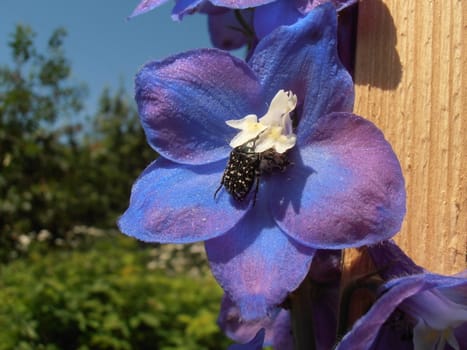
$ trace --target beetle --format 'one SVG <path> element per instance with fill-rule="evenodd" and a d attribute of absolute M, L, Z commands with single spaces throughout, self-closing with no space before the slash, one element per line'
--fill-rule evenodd
<path fill-rule="evenodd" d="M 230 193 L 234 199 L 240 201 L 244 200 L 254 185 L 255 187 L 254 197 L 253 199 L 255 203 L 256 199 L 256 195 L 259 187 L 259 180 L 261 173 L 260 167 L 261 161 L 261 154 L 254 151 L 256 139 L 254 138 L 235 148 L 231 151 L 227 165 L 222 177 L 221 182 L 214 194 L 214 199 L 223 186 L 224 186 L 228 193 Z"/>
<path fill-rule="evenodd" d="M 278 153 L 272 148 L 260 153 L 255 152 L 255 144 L 258 136 L 236 147 L 231 151 L 227 165 L 222 177 L 221 182 L 214 194 L 214 200 L 222 187 L 237 201 L 243 201 L 254 186 L 253 205 L 255 205 L 257 193 L 258 193 L 260 178 L 263 172 L 271 172 L 276 169 L 283 171 L 290 163 L 285 154 Z"/>

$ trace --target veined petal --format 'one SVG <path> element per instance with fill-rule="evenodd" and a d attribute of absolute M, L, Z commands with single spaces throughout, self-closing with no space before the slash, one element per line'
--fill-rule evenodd
<path fill-rule="evenodd" d="M 241 31 L 241 28 L 235 16 L 234 11 L 228 11 L 218 14 L 214 14 L 208 13 L 208 27 L 211 41 L 214 47 L 225 50 L 232 50 L 237 49 L 247 44 L 247 37 L 244 32 Z M 251 12 L 244 11 L 243 16 L 247 17 L 245 21 L 250 22 Z"/>
<path fill-rule="evenodd" d="M 172 19 L 175 21 L 180 21 L 186 14 L 190 14 L 196 12 L 197 8 L 202 5 L 202 3 L 206 0 L 177 0 L 174 7 L 172 11 Z"/>
<path fill-rule="evenodd" d="M 366 347 L 360 349 L 365 350 L 369 349 L 374 350 L 414 350 L 412 335 L 412 326 L 403 318 L 403 314 L 397 311 L 397 309 L 381 327 L 377 336 L 370 348 Z M 353 350 L 351 347 L 349 350 Z"/>
<path fill-rule="evenodd" d="M 259 197 L 255 206 L 239 223 L 223 236 L 207 241 L 205 244 L 212 271 L 217 280 L 239 308 L 243 320 L 248 321 L 257 320 L 274 314 L 278 306 L 285 298 L 288 293 L 296 289 L 305 277 L 308 271 L 315 250 L 299 245 L 281 232 L 274 223 L 266 207 L 266 197 Z"/>
<path fill-rule="evenodd" d="M 264 339 L 265 335 L 265 330 L 266 329 L 262 328 L 256 334 L 252 340 L 247 343 L 243 344 L 234 344 L 228 347 L 228 350 L 262 350 L 263 348 Z"/>
<path fill-rule="evenodd" d="M 380 242 L 374 245 L 368 247 L 368 251 L 371 257 L 376 269 L 381 271 L 380 274 L 385 280 L 388 280 L 402 276 L 425 273 L 423 268 L 415 264 L 402 250 L 393 240 L 387 240 L 389 241 Z M 397 260 L 397 264 L 393 263 Z"/>
<path fill-rule="evenodd" d="M 297 102 L 297 96 L 290 91 L 279 90 L 273 98 L 266 114 L 259 119 L 260 123 L 270 126 L 277 126 L 287 130 L 287 131 L 291 131 L 290 129 L 291 124 L 290 113 L 296 108 Z"/>
<path fill-rule="evenodd" d="M 292 335 L 290 315 L 287 310 L 282 309 L 275 315 L 258 320 L 247 322 L 243 320 L 239 309 L 231 299 L 225 294 L 221 304 L 221 309 L 218 320 L 219 326 L 227 336 L 237 342 L 244 343 L 253 337 L 259 330 L 264 329 L 265 333 L 264 345 L 272 345 L 275 349 L 286 350 L 293 350 L 293 339 Z"/>
<path fill-rule="evenodd" d="M 230 141 L 229 145 L 233 148 L 240 146 L 254 139 L 265 130 L 268 126 L 262 124 L 257 121 L 257 115 L 252 114 L 244 117 L 244 118 L 237 120 L 230 120 L 226 121 L 227 125 L 233 128 L 242 130 Z"/>
<path fill-rule="evenodd" d="M 458 316 L 463 314 L 461 310 L 457 310 L 443 301 L 436 300 L 435 295 L 442 294 L 443 289 L 450 289 L 455 290 L 467 284 L 466 279 L 430 274 L 419 274 L 399 278 L 391 280 L 382 286 L 380 296 L 367 313 L 359 319 L 352 329 L 343 339 L 336 350 L 371 349 L 380 349 L 379 344 L 391 349 L 390 345 L 398 344 L 398 348 L 423 349 L 434 349 L 434 345 L 444 341 L 453 344 L 465 344 L 466 338 L 465 333 L 456 332 L 467 328 L 459 325 L 454 332 L 454 327 L 435 332 L 430 323 L 435 322 L 434 318 L 443 318 L 447 320 L 452 316 L 452 321 L 458 320 Z M 397 308 L 403 315 L 407 314 L 410 316 L 394 320 L 402 323 L 397 327 L 388 328 L 387 321 Z M 406 342 L 397 341 L 394 337 L 404 336 L 404 328 L 408 326 L 411 332 L 414 319 L 417 323 L 414 329 L 413 339 L 409 338 L 410 348 Z M 434 310 L 438 311 L 438 315 L 432 315 L 427 318 L 427 314 Z M 426 300 L 426 295 L 430 295 L 431 301 Z M 439 310 L 448 306 L 449 309 Z M 391 342 L 384 341 L 392 338 Z M 387 334 L 391 329 L 391 335 Z"/>
<path fill-rule="evenodd" d="M 189 164 L 203 164 L 217 161 L 228 156 L 231 150 L 227 142 L 233 137 L 234 131 L 226 125 L 225 120 L 237 119 L 264 109 L 264 102 L 259 84 L 254 74 L 244 62 L 223 51 L 215 49 L 204 49 L 191 51 L 159 61 L 149 63 L 143 67 L 136 77 L 136 99 L 142 124 L 149 143 L 158 153 L 175 162 Z"/>
<path fill-rule="evenodd" d="M 291 153 L 291 164 L 284 173 L 271 178 L 272 184 L 270 201 L 275 220 L 286 233 L 303 244 L 316 248 L 333 249 L 371 244 L 391 237 L 399 231 L 405 212 L 405 195 L 404 182 L 399 163 L 391 147 L 382 134 L 372 123 L 350 113 L 334 113 L 320 119 L 308 141 Z"/>
<path fill-rule="evenodd" d="M 276 0 L 209 0 L 213 5 L 223 7 L 235 9 L 242 9 L 260 6 Z"/>
<path fill-rule="evenodd" d="M 251 114 L 239 120 L 227 120 L 226 124 L 234 128 L 242 130 L 233 139 L 229 145 L 234 148 L 251 141 L 255 152 L 261 153 L 267 150 L 272 149 L 281 154 L 295 146 L 296 141 L 296 137 L 293 133 L 291 120 L 289 114 L 295 109 L 297 101 L 296 95 L 289 91 L 279 90 L 273 99 L 269 108 L 266 114 L 258 120 L 257 115 Z"/>
<path fill-rule="evenodd" d="M 286 135 L 282 133 L 283 129 L 279 127 L 271 127 L 264 132 L 256 143 L 257 144 L 255 148 L 256 152 L 260 153 L 272 148 L 277 152 L 281 154 L 294 147 L 296 143 L 296 137 L 294 134 Z"/>
<path fill-rule="evenodd" d="M 219 185 L 224 168 L 224 162 L 200 166 L 183 166 L 160 158 L 147 168 L 133 186 L 129 207 L 119 220 L 118 224 L 121 231 L 128 235 L 147 242 L 173 243 L 186 243 L 200 241 L 221 235 L 233 227 L 246 212 L 245 206 L 233 201 L 227 194 L 221 192 L 215 201 L 213 195 Z"/>
<path fill-rule="evenodd" d="M 265 91 L 265 100 L 270 101 L 279 89 L 289 90 L 298 96 L 297 114 L 300 118 L 297 131 L 297 143 L 303 142 L 313 130 L 313 126 L 318 119 L 332 112 L 350 112 L 353 107 L 354 96 L 352 79 L 338 58 L 336 33 L 337 29 L 336 10 L 332 4 L 326 4 L 316 8 L 305 17 L 293 25 L 280 27 L 262 40 L 256 48 L 249 62 L 250 66 L 257 74 Z"/>
<path fill-rule="evenodd" d="M 467 322 L 455 329 L 454 334 L 458 343 L 459 343 L 460 349 L 467 349 Z"/>
<path fill-rule="evenodd" d="M 294 1 L 288 0 L 277 0 L 262 6 L 260 6 L 255 9 L 254 24 L 255 33 L 260 40 L 280 26 L 285 25 L 290 25 L 294 23 L 303 16 L 299 11 Z"/>
<path fill-rule="evenodd" d="M 414 350 L 444 350 L 447 342 L 455 350 L 461 350 L 457 341 L 453 333 L 452 329 L 440 331 L 433 329 L 427 326 L 423 320 L 419 320 L 419 321 L 414 328 L 413 342 L 414 344 Z"/>
<path fill-rule="evenodd" d="M 142 0 L 137 6 L 132 13 L 128 18 L 131 18 L 150 11 L 155 8 L 167 2 L 169 0 Z"/>
<path fill-rule="evenodd" d="M 404 281 L 388 291 L 379 298 L 367 313 L 356 322 L 350 332 L 346 334 L 335 350 L 351 350 L 355 349 L 366 350 L 373 349 L 372 345 L 378 336 L 380 328 L 386 321 L 395 309 L 406 299 L 414 295 L 424 288 L 424 281 L 422 276 L 408 280 Z"/>
<path fill-rule="evenodd" d="M 356 1 L 358 0 L 293 0 L 293 3 L 294 1 L 296 7 L 300 10 L 300 12 L 305 14 L 312 10 L 314 8 L 328 2 L 332 3 L 335 7 L 337 11 L 340 11 L 358 2 Z"/>
<path fill-rule="evenodd" d="M 435 289 L 432 289 L 418 294 L 417 296 L 406 301 L 403 306 L 405 312 L 424 320 L 424 326 L 439 331 L 451 328 L 455 328 L 461 324 L 467 321 L 467 305 L 458 304 L 454 302 Z"/>
<path fill-rule="evenodd" d="M 430 290 L 423 291 L 412 297 L 406 300 L 400 305 L 400 309 L 414 318 L 418 320 L 414 330 L 414 340 L 415 350 L 434 349 L 443 349 L 446 342 L 457 350 L 461 349 L 454 335 L 454 330 L 463 324 L 467 324 L 467 305 L 459 304 L 451 300 L 438 289 L 432 285 Z M 467 285 L 467 280 L 445 277 L 445 284 L 459 283 L 460 286 Z M 431 282 L 429 277 L 426 278 L 427 286 Z M 458 289 L 457 285 L 449 289 Z"/>

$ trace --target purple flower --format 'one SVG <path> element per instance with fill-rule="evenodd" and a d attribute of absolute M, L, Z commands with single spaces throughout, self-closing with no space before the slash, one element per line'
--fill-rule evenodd
<path fill-rule="evenodd" d="M 234 344 L 230 346 L 229 346 L 228 350 L 259 350 L 263 349 L 263 345 L 265 333 L 265 329 L 260 329 L 255 336 L 250 342 L 243 344 Z"/>
<path fill-rule="evenodd" d="M 339 11 L 357 2 L 354 0 L 277 0 L 261 6 L 260 6 L 255 9 L 253 24 L 257 38 L 261 39 L 267 35 L 276 28 L 282 25 L 290 25 L 302 18 L 313 9 L 325 3 L 332 3 L 335 7 L 337 11 Z"/>
<path fill-rule="evenodd" d="M 290 313 L 286 310 L 279 310 L 273 315 L 267 316 L 261 319 L 250 321 L 244 321 L 239 309 L 226 294 L 224 295 L 218 320 L 219 325 L 226 335 L 237 342 L 246 343 L 260 331 L 264 329 L 263 346 L 273 346 L 273 348 L 283 350 L 293 350 L 293 339 L 291 326 Z"/>
<path fill-rule="evenodd" d="M 342 340 L 337 349 L 341 350 L 354 349 L 389 349 L 442 350 L 449 344 L 452 349 L 467 349 L 467 278 L 442 276 L 428 273 L 413 263 L 392 241 L 370 247 L 370 253 L 375 263 L 376 267 L 381 269 L 383 277 L 388 280 L 380 289 L 380 296 L 368 312 L 356 323 L 352 329 Z"/>
<path fill-rule="evenodd" d="M 312 319 L 317 321 L 312 324 L 316 349 L 331 349 L 335 342 L 339 293 L 339 284 L 341 276 L 341 251 L 318 250 L 314 256 L 306 282 L 311 284 L 311 305 Z M 269 345 L 275 349 L 286 350 L 294 348 L 291 320 L 289 311 L 285 309 L 278 309 L 274 314 L 270 314 L 263 318 L 251 321 L 244 320 L 239 309 L 228 296 L 224 295 L 218 320 L 218 324 L 225 334 L 235 341 L 243 343 L 252 338 L 259 330 L 264 329 L 265 333 L 264 345 Z"/>
<path fill-rule="evenodd" d="M 149 143 L 161 156 L 142 173 L 133 187 L 129 207 L 119 221 L 119 227 L 126 234 L 148 242 L 186 243 L 204 240 L 213 273 L 247 320 L 257 319 L 274 312 L 275 307 L 305 278 L 316 248 L 333 249 L 371 244 L 391 237 L 399 230 L 405 211 L 404 181 L 397 158 L 379 130 L 371 123 L 349 112 L 353 104 L 353 85 L 350 77 L 337 58 L 336 47 L 336 12 L 330 4 L 315 9 L 303 20 L 289 27 L 281 27 L 262 40 L 247 63 L 217 49 L 195 50 L 145 65 L 136 77 L 136 98 L 143 127 Z M 228 192 L 229 186 L 224 186 L 214 199 L 232 150 L 229 145 L 236 131 L 225 123 L 234 119 L 245 120 L 246 116 L 263 116 L 257 124 L 266 131 L 255 138 L 260 145 L 285 139 L 296 144 L 285 153 L 272 152 L 271 159 L 254 152 L 254 145 L 245 145 L 249 150 L 246 154 L 255 171 L 261 167 L 282 164 L 284 171 L 264 172 L 261 176 L 257 195 L 253 189 L 243 201 L 234 200 Z M 287 99 L 276 110 L 271 103 L 280 90 L 292 92 L 281 96 L 296 97 L 296 106 Z M 268 113 L 279 113 L 282 107 L 294 114 L 272 116 Z M 247 176 L 239 177 L 236 182 L 251 181 Z"/>
<path fill-rule="evenodd" d="M 356 3 L 358 0 L 176 0 L 171 16 L 175 20 L 180 20 L 187 14 L 198 13 L 204 13 L 208 15 L 208 24 L 211 40 L 215 47 L 228 50 L 237 49 L 247 44 L 254 47 L 258 41 L 281 25 L 290 25 L 305 17 L 311 10 L 325 3 L 332 3 L 338 11 Z M 166 0 L 142 0 L 129 17 L 131 18 L 150 11 L 168 1 Z M 241 24 L 238 16 L 242 17 Z M 252 11 L 254 7 L 254 16 Z"/>
<path fill-rule="evenodd" d="M 172 11 L 172 18 L 175 20 L 181 20 L 184 15 L 194 13 L 200 10 L 203 11 L 203 7 L 212 5 L 219 8 L 242 9 L 250 8 L 260 6 L 274 1 L 276 0 L 175 0 L 175 5 Z M 137 6 L 129 17 L 131 18 L 150 11 L 169 1 L 167 0 L 142 0 Z M 217 11 L 222 11 L 222 9 L 215 10 L 211 8 L 210 12 L 214 13 Z"/>

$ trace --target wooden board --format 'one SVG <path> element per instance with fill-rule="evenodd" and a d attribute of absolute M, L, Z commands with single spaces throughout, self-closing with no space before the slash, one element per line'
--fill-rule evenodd
<path fill-rule="evenodd" d="M 387 138 L 393 146 L 401 162 L 406 181 L 407 195 L 407 215 L 401 232 L 396 237 L 397 243 L 419 264 L 433 272 L 449 274 L 466 269 L 467 228 L 467 19 L 467 1 L 364 0 L 359 3 L 359 12 L 355 74 L 356 92 L 355 113 L 370 119 L 383 130 Z"/>

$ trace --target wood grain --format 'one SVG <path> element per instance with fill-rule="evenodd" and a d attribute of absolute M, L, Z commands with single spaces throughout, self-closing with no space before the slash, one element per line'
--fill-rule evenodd
<path fill-rule="evenodd" d="M 359 16 L 355 73 L 356 91 L 355 113 L 370 119 L 382 129 L 400 159 L 406 182 L 407 194 L 407 214 L 402 230 L 395 238 L 397 242 L 417 263 L 434 272 L 446 274 L 456 273 L 466 268 L 467 231 L 467 17 L 467 1 L 456 0 L 436 1 L 364 0 L 359 3 Z"/>

